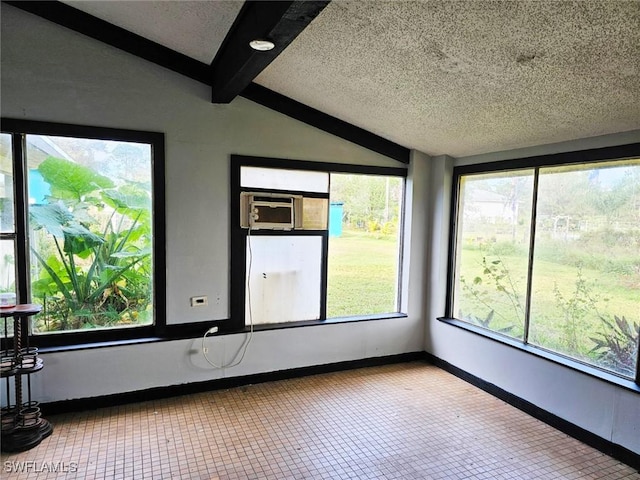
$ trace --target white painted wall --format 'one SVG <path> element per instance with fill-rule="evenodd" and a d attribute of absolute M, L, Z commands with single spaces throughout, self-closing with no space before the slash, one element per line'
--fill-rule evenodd
<path fill-rule="evenodd" d="M 435 157 L 430 164 L 428 204 L 432 207 L 429 222 L 432 229 L 428 235 L 428 269 L 430 277 L 427 282 L 427 321 L 425 340 L 426 350 L 445 361 L 536 405 L 593 433 L 640 454 L 640 394 L 627 390 L 560 365 L 441 322 L 435 319 L 445 315 L 445 306 L 448 238 L 452 173 L 454 165 L 477 163 L 577 150 L 581 142 L 559 144 L 459 159 Z M 590 149 L 640 141 L 640 131 L 584 140 Z"/>
<path fill-rule="evenodd" d="M 229 311 L 229 155 L 235 154 L 399 167 L 397 162 L 241 98 L 228 105 L 210 104 L 210 88 L 140 59 L 2 3 L 1 49 L 2 63 L 0 110 L 3 117 L 164 132 L 166 139 L 167 323 L 171 324 L 228 318 Z M 44 402 L 97 396 L 200 381 L 423 350 L 424 327 L 420 278 L 423 253 L 416 242 L 407 253 L 408 275 L 417 280 L 411 284 L 408 318 L 306 327 L 255 333 L 243 364 L 220 372 L 206 365 L 200 351 L 200 339 L 44 354 L 45 370 L 33 378 L 34 396 Z M 239 334 L 209 339 L 210 354 L 216 362 L 229 361 L 245 337 Z M 209 295 L 209 307 L 190 308 L 189 296 Z M 408 227 L 420 233 L 424 222 L 408 220 Z M 423 190 L 417 179 L 412 181 L 418 191 Z"/>

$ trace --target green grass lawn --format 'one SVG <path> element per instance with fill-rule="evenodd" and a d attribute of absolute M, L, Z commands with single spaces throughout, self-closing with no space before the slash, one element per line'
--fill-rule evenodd
<path fill-rule="evenodd" d="M 584 360 L 597 361 L 591 351 L 595 344 L 591 338 L 603 329 L 602 316 L 612 321 L 614 316 L 625 317 L 629 322 L 640 321 L 640 287 L 638 275 L 624 275 L 594 268 L 592 262 L 579 269 L 577 264 L 567 264 L 545 256 L 535 260 L 529 342 Z M 329 262 L 327 302 L 327 317 L 334 317 L 396 312 L 398 253 L 396 239 L 359 232 L 345 231 L 342 237 L 331 237 L 329 243 Z M 518 293 L 523 308 L 526 295 L 527 252 L 514 252 L 497 256 L 484 253 L 476 248 L 463 248 L 461 269 L 468 282 L 482 294 L 480 300 L 466 291 L 459 292 L 458 308 L 466 315 L 472 314 L 484 321 L 491 310 L 495 310 L 490 329 L 510 328 L 507 334 L 518 338 L 524 338 L 524 312 L 514 304 L 514 290 Z M 482 256 L 487 255 L 488 266 L 498 259 L 509 273 L 498 281 L 505 291 L 498 290 L 495 280 L 485 274 Z M 582 289 L 576 295 L 576 286 L 582 275 Z M 481 282 L 473 284 L 475 277 L 481 278 Z"/>
<path fill-rule="evenodd" d="M 612 321 L 614 315 L 623 316 L 631 322 L 640 320 L 640 294 L 636 278 L 585 267 L 579 270 L 577 265 L 569 265 L 543 259 L 536 259 L 534 266 L 530 333 L 529 342 L 586 359 L 595 344 L 590 338 L 603 329 L 602 316 Z M 527 255 L 490 255 L 477 249 L 463 248 L 461 271 L 468 282 L 479 276 L 483 283 L 473 285 L 487 296 L 480 299 L 463 292 L 464 299 L 458 304 L 460 310 L 466 313 L 472 312 L 481 319 L 485 319 L 491 308 L 496 311 L 490 327 L 494 329 L 515 325 L 510 333 L 521 339 L 523 331 L 523 317 L 516 315 L 511 300 L 513 295 L 508 287 L 506 292 L 498 291 L 495 284 L 484 272 L 482 261 L 483 255 L 487 255 L 489 263 L 499 259 L 509 272 L 508 278 L 500 280 L 504 284 L 515 285 L 524 305 Z M 576 294 L 576 285 L 579 280 L 579 273 L 584 281 L 582 290 Z"/>
<path fill-rule="evenodd" d="M 396 238 L 378 237 L 372 234 L 345 231 L 341 237 L 330 237 L 329 243 L 328 285 L 327 298 L 327 318 L 346 316 L 396 312 L 397 273 L 398 267 L 398 250 Z"/>

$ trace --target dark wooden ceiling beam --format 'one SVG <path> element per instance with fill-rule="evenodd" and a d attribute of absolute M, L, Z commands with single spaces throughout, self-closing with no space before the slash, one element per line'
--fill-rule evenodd
<path fill-rule="evenodd" d="M 410 163 L 410 149 L 349 123 L 332 116 L 268 89 L 256 83 L 252 83 L 242 92 L 241 96 L 300 121 L 329 133 L 406 164 Z"/>
<path fill-rule="evenodd" d="M 309 24 L 325 7 L 330 1 L 260 1 L 248 0 L 243 6 L 212 64 L 212 103 L 229 103 L 247 87 Z M 265 52 L 254 51 L 248 43 L 255 39 L 265 39 L 274 42 L 276 48 Z"/>
<path fill-rule="evenodd" d="M 103 20 L 57 1 L 21 1 L 3 0 L 3 2 L 77 32 L 132 54 L 195 80 L 211 86 L 213 79 L 212 72 L 213 66 L 205 64 Z M 356 126 L 307 106 L 292 99 L 251 82 L 275 57 L 273 52 L 255 52 L 256 59 L 263 65 L 259 70 L 253 65 L 245 65 L 251 63 L 246 54 L 244 60 L 245 68 L 240 68 L 237 62 L 235 74 L 221 79 L 234 85 L 235 95 L 240 95 L 255 102 L 327 132 L 404 163 L 409 163 L 409 149 Z M 242 8 L 252 8 L 254 13 L 270 18 L 273 25 L 271 32 L 254 28 L 247 31 L 244 44 L 236 48 L 250 50 L 247 42 L 259 36 L 277 40 L 281 52 L 302 30 L 329 2 L 250 2 Z M 270 4 L 281 4 L 278 10 L 269 8 L 269 15 L 252 3 L 262 3 L 264 8 Z M 255 71 L 254 75 L 243 76 L 237 73 Z M 286 26 L 292 23 L 299 25 L 293 29 Z M 231 43 L 230 35 L 224 43 Z M 218 55 L 214 63 L 223 59 Z M 234 84 L 235 79 L 240 83 Z"/>

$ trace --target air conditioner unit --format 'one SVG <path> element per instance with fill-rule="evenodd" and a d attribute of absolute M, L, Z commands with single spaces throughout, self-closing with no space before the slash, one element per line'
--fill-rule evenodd
<path fill-rule="evenodd" d="M 298 228 L 302 228 L 302 196 L 298 195 L 290 195 L 270 193 L 242 192 L 240 200 L 240 224 L 242 228 L 248 228 L 254 230 L 260 229 L 281 230 L 290 230 Z"/>

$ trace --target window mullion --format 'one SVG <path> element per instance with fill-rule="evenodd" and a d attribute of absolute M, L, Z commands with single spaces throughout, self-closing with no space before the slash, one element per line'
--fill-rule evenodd
<path fill-rule="evenodd" d="M 15 246 L 17 274 L 17 291 L 19 303 L 27 303 L 30 301 L 29 290 L 29 249 L 28 242 L 27 209 L 28 198 L 26 178 L 26 150 L 25 145 L 26 139 L 26 135 L 18 133 L 12 133 L 12 152 L 13 158 L 15 223 L 16 242 Z"/>
<path fill-rule="evenodd" d="M 321 276 L 320 289 L 321 287 L 320 306 L 320 320 L 326 320 L 327 316 L 328 277 L 329 251 L 329 229 L 331 202 L 331 195 L 332 173 L 328 172 L 327 196 L 329 205 L 328 206 L 329 209 L 327 221 L 327 229 L 324 233 L 322 240 Z"/>
<path fill-rule="evenodd" d="M 635 379 L 635 383 L 640 386 L 640 332 L 638 332 L 637 344 L 636 349 L 636 366 Z"/>
<path fill-rule="evenodd" d="M 403 233 L 405 230 L 405 220 L 406 196 L 406 182 L 403 178 L 402 185 L 402 190 L 400 210 L 400 215 L 398 229 L 398 243 L 397 274 L 396 290 L 397 292 L 396 298 L 395 311 L 400 312 L 402 307 L 403 295 L 402 285 L 403 281 L 404 246 Z"/>
<path fill-rule="evenodd" d="M 326 320 L 327 316 L 327 300 L 328 278 L 328 260 L 329 238 L 328 230 L 322 234 L 322 247 L 321 270 L 320 289 L 321 287 L 320 304 L 320 320 Z"/>
<path fill-rule="evenodd" d="M 525 304 L 525 313 L 524 324 L 523 341 L 526 345 L 528 343 L 530 319 L 533 272 L 533 265 L 535 249 L 535 237 L 536 229 L 538 190 L 539 168 L 535 168 L 534 171 L 532 200 L 530 226 L 529 251 L 527 270 L 527 282 Z"/>

